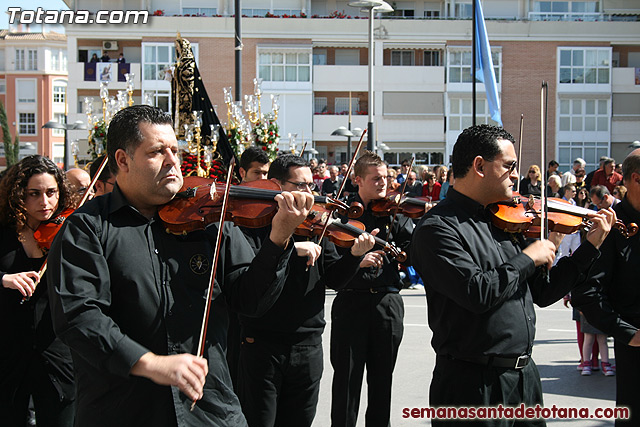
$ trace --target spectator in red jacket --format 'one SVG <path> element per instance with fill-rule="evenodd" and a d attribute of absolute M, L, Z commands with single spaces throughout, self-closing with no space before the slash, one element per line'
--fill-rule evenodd
<path fill-rule="evenodd" d="M 622 180 L 622 175 L 614 171 L 615 165 L 615 160 L 611 158 L 607 158 L 604 162 L 603 168 L 595 172 L 591 183 L 591 187 L 602 185 L 606 186 L 610 193 L 612 193 L 615 186 L 619 184 Z"/>
<path fill-rule="evenodd" d="M 441 188 L 441 184 L 436 181 L 436 175 L 432 172 L 427 172 L 425 175 L 425 182 L 422 188 L 422 197 L 430 197 L 434 201 L 438 201 L 440 193 Z"/>

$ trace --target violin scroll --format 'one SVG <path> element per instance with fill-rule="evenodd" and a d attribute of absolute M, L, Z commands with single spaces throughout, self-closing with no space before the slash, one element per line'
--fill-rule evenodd
<path fill-rule="evenodd" d="M 628 238 L 634 236 L 638 231 L 638 225 L 635 223 L 630 223 L 626 226 L 621 220 L 617 220 L 615 224 L 614 223 L 612 227 L 616 229 L 626 238 Z"/>

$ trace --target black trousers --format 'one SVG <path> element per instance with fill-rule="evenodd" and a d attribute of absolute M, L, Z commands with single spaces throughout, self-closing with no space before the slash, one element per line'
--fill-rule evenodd
<path fill-rule="evenodd" d="M 295 427 L 311 426 L 315 416 L 323 367 L 323 355 L 322 344 L 304 345 L 287 345 L 277 344 L 258 337 L 247 337 L 243 335 L 240 353 L 237 390 L 244 414 L 250 427 L 290 426 Z"/>
<path fill-rule="evenodd" d="M 8 400 L 0 399 L 0 425 L 10 427 L 25 427 L 27 421 L 29 401 L 33 396 L 37 427 L 72 427 L 74 423 L 75 401 L 70 401 L 61 397 L 61 393 L 55 386 L 47 372 L 40 362 L 30 364 L 23 381 L 17 387 L 12 390 L 13 398 Z"/>
<path fill-rule="evenodd" d="M 538 404 L 543 405 L 543 399 L 541 383 L 537 368 L 532 359 L 526 367 L 520 370 L 501 368 L 497 368 L 456 360 L 452 360 L 442 356 L 437 356 L 429 395 L 430 407 L 494 407 L 499 405 L 515 407 L 523 403 L 528 407 L 534 407 Z M 545 426 L 546 422 L 541 419 L 501 419 L 479 420 L 449 420 L 431 419 L 432 426 L 445 425 L 449 427 L 453 425 L 468 426 Z"/>
<path fill-rule="evenodd" d="M 637 425 L 636 423 L 640 422 L 640 393 L 638 390 L 638 384 L 640 384 L 640 348 L 630 346 L 616 340 L 614 346 L 615 351 L 616 373 L 616 407 L 629 407 L 631 419 L 627 420 L 616 420 L 615 426 L 630 425 Z"/>
<path fill-rule="evenodd" d="M 240 348 L 242 339 L 241 334 L 241 328 L 237 314 L 233 312 L 229 312 L 229 323 L 227 333 L 227 352 L 226 357 L 232 382 L 234 390 L 237 394 L 238 361 L 240 356 Z"/>
<path fill-rule="evenodd" d="M 330 355 L 334 373 L 332 388 L 331 418 L 333 427 L 356 426 L 365 365 L 367 370 L 368 402 L 365 421 L 367 426 L 388 426 L 390 422 L 392 381 L 393 372 L 403 334 L 404 305 L 401 296 L 396 293 L 368 293 L 348 291 L 340 291 L 334 301 L 332 309 L 331 344 Z"/>

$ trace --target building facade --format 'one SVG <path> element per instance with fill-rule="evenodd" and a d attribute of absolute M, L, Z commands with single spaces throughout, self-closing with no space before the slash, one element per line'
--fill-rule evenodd
<path fill-rule="evenodd" d="M 346 161 L 346 138 L 330 135 L 338 126 L 347 126 L 351 109 L 351 127 L 366 129 L 368 109 L 373 108 L 376 147 L 391 165 L 415 155 L 417 164 L 432 165 L 447 163 L 459 131 L 472 124 L 471 65 L 471 0 L 422 0 L 389 2 L 396 10 L 388 16 L 377 16 L 375 24 L 373 104 L 368 103 L 368 14 L 336 0 L 244 0 L 242 30 L 242 94 L 253 93 L 253 77 L 263 78 L 264 100 L 271 94 L 280 94 L 281 149 L 289 149 L 288 134 L 297 134 L 296 142 L 309 141 L 328 162 Z M 575 157 L 583 157 L 592 169 L 601 155 L 612 155 L 620 161 L 629 152 L 628 145 L 640 136 L 640 5 L 635 0 L 556 1 L 520 0 L 482 0 L 497 78 L 504 127 L 518 138 L 520 118 L 524 114 L 522 165 L 540 164 L 540 89 L 543 81 L 548 82 L 547 153 L 567 170 Z M 91 95 L 100 109 L 99 82 L 84 80 L 85 61 L 108 48 L 114 59 L 122 52 L 135 76 L 137 102 L 148 92 L 160 108 L 171 109 L 170 88 L 166 75 L 175 59 L 173 44 L 177 32 L 192 42 L 202 77 L 222 122 L 227 121 L 222 88 L 234 85 L 234 25 L 232 0 L 182 0 L 145 0 L 125 7 L 150 11 L 147 24 L 65 25 L 68 39 L 70 121 L 85 119 L 82 109 L 83 98 Z M 67 2 L 71 10 L 123 10 L 123 1 L 77 0 Z M 477 85 L 477 123 L 491 123 L 483 83 Z M 111 82 L 109 90 L 124 90 L 124 82 Z M 72 138 L 86 141 L 86 131 L 77 131 Z M 263 102 L 263 111 L 269 111 L 268 102 Z"/>
<path fill-rule="evenodd" d="M 0 31 L 0 99 L 6 110 L 9 128 L 12 138 L 18 133 L 20 141 L 20 157 L 37 153 L 45 155 L 61 164 L 64 150 L 64 131 L 57 130 L 41 129 L 42 125 L 51 119 L 64 123 L 65 117 L 65 103 L 67 84 L 67 41 L 65 35 L 42 28 L 35 29 L 19 26 Z M 6 163 L 4 156 L 4 146 L 0 143 L 0 166 L 4 167 Z"/>

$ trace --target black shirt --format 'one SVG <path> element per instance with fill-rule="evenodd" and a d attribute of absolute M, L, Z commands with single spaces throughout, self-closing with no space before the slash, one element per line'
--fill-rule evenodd
<path fill-rule="evenodd" d="M 32 298 L 21 304 L 23 297 L 18 290 L 6 288 L 0 284 L 0 331 L 0 341 L 3 345 L 0 355 L 0 398 L 7 402 L 12 401 L 17 389 L 22 386 L 28 371 L 45 372 L 59 396 L 60 400 L 74 400 L 75 387 L 71 354 L 68 347 L 56 338 L 53 330 L 47 292 L 47 281 L 45 275 L 38 284 Z M 29 258 L 20 242 L 14 229 L 7 227 L 0 227 L 0 280 L 6 274 L 10 274 L 29 271 L 39 271 L 45 261 L 45 257 Z"/>
<path fill-rule="evenodd" d="M 563 297 L 573 287 L 585 279 L 590 266 L 598 255 L 598 251 L 588 241 L 581 245 L 571 257 L 562 258 L 547 276 L 542 274 L 542 267 L 536 269 L 531 258 L 521 252 L 524 245 L 522 236 L 509 234 L 493 226 L 487 210 L 483 206 L 451 188 L 446 198 L 428 212 L 416 228 L 411 246 L 412 262 L 424 282 L 427 296 L 429 325 L 433 331 L 432 345 L 437 354 L 461 358 L 488 355 L 517 356 L 531 353 L 535 334 L 535 314 L 533 304 L 547 306 Z"/>
<path fill-rule="evenodd" d="M 114 192 L 89 201 L 66 220 L 49 253 L 48 277 L 52 286 L 49 290 L 56 333 L 71 349 L 77 374 L 78 390 L 77 425 L 88 426 L 157 426 L 246 425 L 238 400 L 233 392 L 225 358 L 228 307 L 245 314 L 260 315 L 268 310 L 280 293 L 291 249 L 284 251 L 269 240 L 265 241 L 260 252 L 256 255 L 238 228 L 229 223 L 225 225 L 204 355 L 210 365 L 202 398 L 191 412 L 189 399 L 175 387 L 161 386 L 146 378 L 130 375 L 130 369 L 148 351 L 161 355 L 187 353 L 196 354 L 210 274 L 217 226 L 180 236 L 168 234 L 159 220 L 146 218 L 128 203 L 116 185 Z"/>
<path fill-rule="evenodd" d="M 585 315 L 588 321 L 603 332 L 627 345 L 640 326 L 640 288 L 639 284 L 640 272 L 640 233 L 627 239 L 618 231 L 612 230 L 599 250 L 603 254 L 596 262 L 593 268 L 593 274 L 585 284 L 572 292 L 572 304 L 580 309 Z M 626 224 L 633 223 L 640 224 L 640 212 L 636 211 L 626 198 L 613 207 L 618 218 Z"/>
<path fill-rule="evenodd" d="M 322 195 L 326 195 L 330 196 L 337 193 L 342 182 L 342 179 L 338 176 L 335 181 L 332 181 L 330 177 L 324 180 L 322 185 L 321 192 Z"/>
<path fill-rule="evenodd" d="M 271 339 L 280 344 L 287 344 L 308 345 L 321 343 L 321 336 L 326 323 L 324 318 L 325 292 L 326 287 L 340 289 L 355 275 L 361 258 L 351 255 L 350 250 L 342 256 L 339 255 L 334 244 L 326 236 L 321 243 L 322 251 L 314 266 L 307 267 L 307 257 L 301 257 L 294 253 L 289 260 L 286 281 L 280 296 L 273 306 L 262 317 L 238 316 L 245 335 L 262 337 Z M 296 236 L 295 241 L 304 241 L 307 239 Z"/>
<path fill-rule="evenodd" d="M 380 230 L 377 236 L 383 240 L 387 240 L 387 234 L 392 233 L 388 241 L 393 243 L 401 249 L 408 252 L 409 245 L 411 241 L 411 236 L 414 228 L 414 224 L 411 219 L 400 214 L 397 215 L 395 223 L 391 225 L 392 215 L 378 216 L 373 215 L 370 203 L 365 209 L 361 217 L 356 219 L 365 225 L 365 231 L 370 232 L 377 228 Z M 360 269 L 353 279 L 349 282 L 346 288 L 353 289 L 365 289 L 385 287 L 401 287 L 401 281 L 399 273 L 399 263 L 394 259 L 385 255 L 385 260 L 382 268 L 370 267 Z M 350 197 L 349 204 L 355 201 L 365 205 L 357 192 L 354 196 Z M 373 251 L 382 249 L 380 246 L 374 246 Z M 404 264 L 410 265 L 409 257 Z"/>
<path fill-rule="evenodd" d="M 541 181 L 536 181 L 536 185 L 532 184 L 530 178 L 527 177 L 521 180 L 518 188 L 518 192 L 523 196 L 527 196 L 531 195 L 536 196 L 541 196 Z"/>

